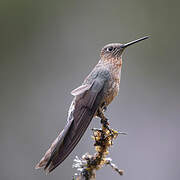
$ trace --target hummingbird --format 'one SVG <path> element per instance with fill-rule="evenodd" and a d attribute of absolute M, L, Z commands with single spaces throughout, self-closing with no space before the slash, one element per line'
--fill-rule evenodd
<path fill-rule="evenodd" d="M 116 43 L 112 43 L 105 45 L 102 49 L 100 53 L 100 60 L 91 72 L 85 79 L 83 83 L 78 88 L 74 89 L 71 93 L 74 97 L 68 112 L 67 123 L 64 128 L 57 137 L 52 144 L 35 168 L 37 169 L 42 168 L 48 173 L 52 171 L 63 162 L 72 151 L 80 140 L 83 135 L 88 127 L 93 117 L 101 117 L 98 115 L 104 113 L 107 107 L 118 94 L 119 90 L 121 72 L 122 64 L 122 55 L 125 49 L 131 45 L 139 42 L 148 38 L 147 36 L 141 38 L 124 44 Z"/>

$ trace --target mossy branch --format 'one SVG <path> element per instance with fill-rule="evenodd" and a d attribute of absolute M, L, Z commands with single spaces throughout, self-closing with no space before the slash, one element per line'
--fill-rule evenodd
<path fill-rule="evenodd" d="M 107 119 L 104 115 L 103 112 L 99 112 L 99 114 L 98 114 L 101 119 L 101 125 L 102 125 L 101 129 L 97 129 L 97 128 L 92 129 L 93 133 L 92 139 L 93 138 L 95 142 L 94 144 L 96 153 L 93 155 L 91 155 L 87 153 L 83 155 L 81 159 L 76 156 L 76 159 L 75 157 L 73 167 L 77 168 L 77 170 L 81 173 L 75 175 L 73 178 L 73 180 L 95 180 L 96 178 L 96 171 L 103 167 L 103 166 L 108 165 L 114 170 L 120 174 L 118 175 L 123 175 L 123 170 L 118 169 L 118 167 L 114 164 L 112 163 L 112 159 L 107 157 L 108 153 L 109 155 L 108 148 L 113 145 L 113 141 L 118 135 L 119 134 L 127 134 L 125 133 L 119 132 L 112 129 L 110 129 L 109 124 Z"/>

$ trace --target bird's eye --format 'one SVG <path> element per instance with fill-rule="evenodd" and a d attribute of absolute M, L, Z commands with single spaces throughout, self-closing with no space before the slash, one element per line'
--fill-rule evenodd
<path fill-rule="evenodd" d="M 111 46 L 107 48 L 107 51 L 110 52 L 114 49 L 112 46 Z"/>

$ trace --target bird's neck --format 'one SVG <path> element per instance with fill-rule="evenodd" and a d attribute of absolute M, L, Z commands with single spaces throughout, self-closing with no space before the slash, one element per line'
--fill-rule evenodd
<path fill-rule="evenodd" d="M 118 58 L 108 58 L 102 59 L 98 62 L 101 64 L 109 70 L 116 78 L 120 78 L 121 71 L 122 65 L 122 56 Z"/>

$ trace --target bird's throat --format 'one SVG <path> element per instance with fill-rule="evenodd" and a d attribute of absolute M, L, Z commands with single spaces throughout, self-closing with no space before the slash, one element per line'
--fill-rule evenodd
<path fill-rule="evenodd" d="M 119 77 L 121 72 L 122 62 L 122 56 L 118 58 L 113 58 L 105 59 L 104 58 L 103 63 L 107 68 L 108 66 L 108 68 L 110 71 L 111 72 L 117 77 Z"/>

